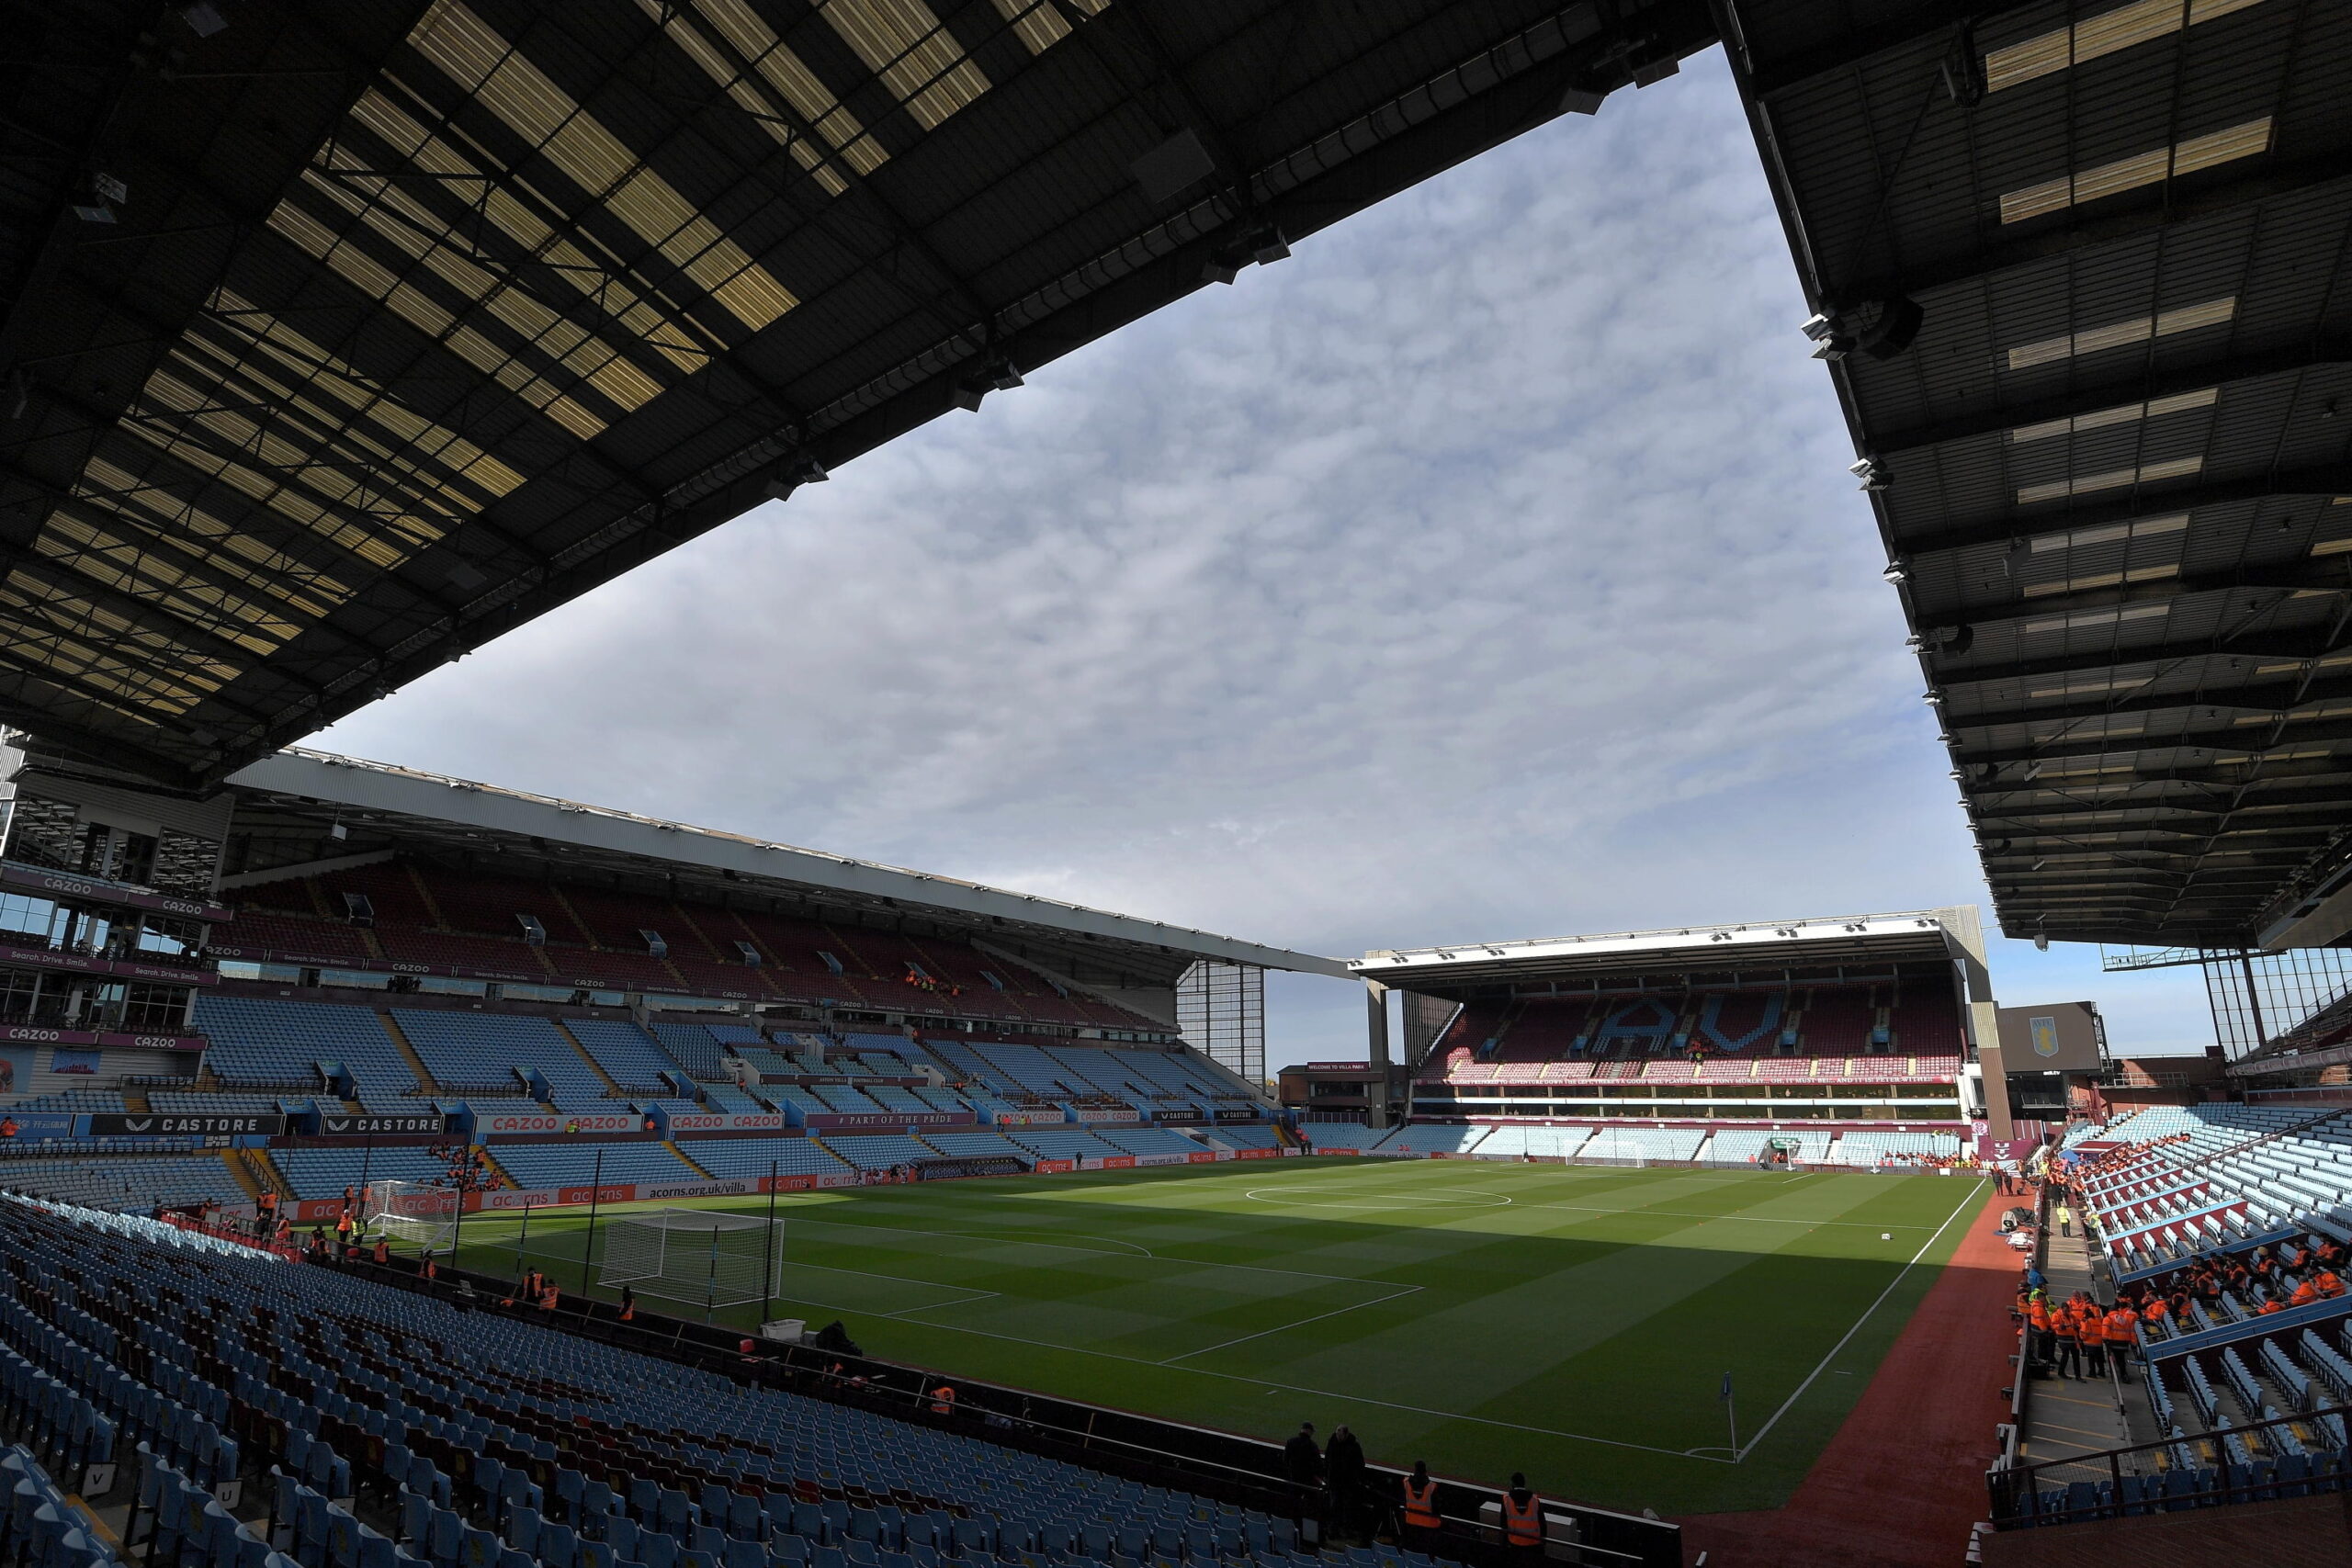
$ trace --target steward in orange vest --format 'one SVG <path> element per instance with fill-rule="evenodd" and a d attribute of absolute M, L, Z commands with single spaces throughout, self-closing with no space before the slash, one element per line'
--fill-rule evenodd
<path fill-rule="evenodd" d="M 952 1416 L 955 1409 L 956 1394 L 953 1387 L 943 1382 L 932 1391 L 931 1411 L 935 1415 L 943 1416 Z"/>
<path fill-rule="evenodd" d="M 1528 1487 L 1523 1474 L 1514 1472 L 1501 1503 L 1506 1542 L 1516 1556 L 1528 1557 L 1541 1555 L 1544 1544 L 1544 1526 L 1541 1512 L 1541 1499 Z"/>
<path fill-rule="evenodd" d="M 1432 1544 L 1442 1523 L 1435 1503 L 1435 1481 L 1429 1475 L 1426 1461 L 1417 1461 L 1412 1472 L 1402 1481 L 1404 1526 L 1407 1540 L 1418 1549 Z"/>

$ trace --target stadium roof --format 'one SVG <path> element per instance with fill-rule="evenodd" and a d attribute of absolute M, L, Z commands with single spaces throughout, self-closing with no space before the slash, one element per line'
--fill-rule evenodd
<path fill-rule="evenodd" d="M 2216 947 L 2334 941 L 2352 917 L 2308 919 L 2352 870 L 2352 6 L 2300 0 L 2045 0 L 2012 6 L 1838 0 L 1726 0 L 1734 61 L 1777 195 L 1859 456 L 2004 930 L 2011 935 Z"/>
<path fill-rule="evenodd" d="M 1438 996 L 1501 984 L 1603 980 L 1645 976 L 1715 976 L 1758 970 L 1818 973 L 1841 967 L 1925 961 L 1964 961 L 1981 975 L 1983 959 L 1977 911 L 1971 906 L 1930 910 L 1450 945 L 1413 950 L 1374 951 L 1349 966 L 1355 975 L 1387 986 Z"/>
<path fill-rule="evenodd" d="M 1346 978 L 1350 968 L 1340 961 L 962 881 L 459 779 L 302 750 L 288 750 L 244 768 L 228 780 L 236 801 L 224 888 L 382 858 L 386 847 L 514 876 L 548 874 L 665 896 L 737 904 L 765 901 L 847 912 L 864 923 L 949 930 L 1028 953 L 1043 943 L 1057 955 L 1080 955 L 1093 967 L 1145 976 L 1169 985 L 1198 958 Z"/>
<path fill-rule="evenodd" d="M 641 562 L 1092 339 L 1513 134 L 1632 81 L 1653 81 L 1714 36 L 1706 0 L 1387 0 L 1374 6 L 1283 0 L 62 0 L 13 9 L 0 174 L 0 720 L 168 786 L 198 788 Z"/>

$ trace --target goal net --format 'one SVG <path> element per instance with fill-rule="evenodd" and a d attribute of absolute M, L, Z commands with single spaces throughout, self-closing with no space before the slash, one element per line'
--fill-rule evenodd
<path fill-rule="evenodd" d="M 382 1238 L 396 1247 L 421 1252 L 446 1252 L 454 1241 L 458 1212 L 458 1194 L 452 1190 L 414 1181 L 388 1179 L 372 1181 L 366 1187 L 362 1225 L 366 1233 Z"/>
<path fill-rule="evenodd" d="M 1615 1132 L 1602 1131 L 1592 1135 L 1573 1156 L 1574 1163 L 1640 1168 L 1646 1167 L 1646 1145 L 1637 1137 Z"/>
<path fill-rule="evenodd" d="M 616 1217 L 605 1226 L 597 1282 L 607 1289 L 627 1285 L 639 1293 L 700 1305 L 708 1310 L 764 1301 L 774 1295 L 782 1267 L 784 1221 L 710 1211 L 662 1209 Z"/>

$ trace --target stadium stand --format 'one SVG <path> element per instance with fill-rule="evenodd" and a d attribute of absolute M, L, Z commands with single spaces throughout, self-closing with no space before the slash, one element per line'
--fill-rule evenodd
<path fill-rule="evenodd" d="M 0 1163 L 0 1187 L 39 1193 L 96 1209 L 117 1212 L 145 1212 L 156 1203 L 177 1204 L 209 1199 L 232 1200 L 243 1194 L 218 1153 L 161 1156 L 118 1154 L 100 1158 L 77 1157 L 57 1158 L 17 1157 Z"/>
<path fill-rule="evenodd" d="M 1202 1130 L 1204 1134 L 1210 1142 L 1238 1150 L 1243 1148 L 1272 1148 L 1281 1146 L 1280 1139 L 1272 1126 L 1227 1123 L 1220 1123 Z"/>
<path fill-rule="evenodd" d="M 503 1144 L 496 1146 L 495 1156 L 501 1167 L 525 1189 L 579 1185 L 600 1179 L 605 1183 L 677 1182 L 695 1180 L 695 1171 L 659 1142 L 591 1144 Z"/>
<path fill-rule="evenodd" d="M 1697 1158 L 1701 1144 L 1710 1134 L 1703 1129 L 1598 1126 L 1577 1151 L 1578 1159 L 1637 1156 L 1645 1161 L 1685 1162 Z"/>
<path fill-rule="evenodd" d="M 707 1028 L 697 1023 L 656 1022 L 652 1031 L 662 1049 L 684 1067 L 692 1077 L 704 1081 L 721 1080 L 727 1077 L 721 1046 Z"/>
<path fill-rule="evenodd" d="M 544 1018 L 500 1014 L 394 1009 L 390 1014 L 432 1076 L 447 1089 L 466 1090 L 481 1088 L 513 1089 L 531 1072 L 540 1076 L 552 1092 L 552 1103 L 563 1110 L 599 1109 L 611 1091 L 563 1032 Z"/>
<path fill-rule="evenodd" d="M 1163 1128 L 1142 1126 L 1128 1127 L 1105 1125 L 1093 1128 L 1096 1136 L 1124 1152 L 1138 1156 L 1161 1155 L 1189 1155 L 1199 1152 L 1205 1146 L 1196 1139 Z"/>
<path fill-rule="evenodd" d="M 1476 1152 L 1479 1158 L 1564 1158 L 1572 1156 L 1587 1138 L 1590 1129 L 1579 1126 L 1555 1127 L 1545 1126 L 1530 1127 L 1498 1125 L 1476 1144 Z"/>
<path fill-rule="evenodd" d="M 1034 1157 L 1030 1151 L 994 1130 L 982 1131 L 929 1131 L 920 1134 L 923 1142 L 943 1156 L 960 1158 L 1011 1156 L 1026 1161 Z"/>
<path fill-rule="evenodd" d="M 1772 1141 L 1795 1142 L 1799 1146 L 1791 1157 L 1800 1163 L 1819 1164 L 1829 1160 L 1835 1129 L 1790 1128 L 1783 1130 L 1727 1130 L 1714 1132 L 1698 1150 L 1696 1157 L 1718 1162 L 1751 1163 L 1763 1154 Z"/>
<path fill-rule="evenodd" d="M 1365 1146 L 1389 1153 L 1407 1152 L 1426 1155 L 1431 1153 L 1466 1153 L 1476 1148 L 1488 1131 L 1487 1127 L 1449 1124 L 1410 1124 L 1392 1130 Z M 1227 1130 L 1216 1129 L 1219 1135 Z M 1329 1142 L 1327 1137 L 1317 1141 Z"/>
<path fill-rule="evenodd" d="M 1079 1128 L 1020 1125 L 1008 1130 L 1008 1137 L 1042 1158 L 1063 1159 L 1099 1158 L 1118 1156 L 1125 1151 L 1090 1132 Z"/>
<path fill-rule="evenodd" d="M 53 1483 L 34 1447 L 18 1444 L 0 1448 L 0 1488 L 8 1491 L 12 1506 L 0 1516 L 0 1557 L 35 1568 L 107 1568 L 119 1561 L 107 1544 L 74 1521 L 82 1517 L 69 1494 Z M 112 1458 L 112 1431 L 94 1414 L 83 1420 L 89 1403 L 77 1397 L 72 1406 L 61 1409 L 54 1401 L 40 1406 L 43 1417 L 28 1424 L 33 1443 L 65 1452 L 69 1463 L 102 1462 Z M 30 1363 L 24 1363 L 27 1384 L 34 1375 Z"/>
<path fill-rule="evenodd" d="M 391 1145 L 366 1148 L 344 1145 L 295 1147 L 271 1151 L 270 1160 L 297 1199 L 338 1199 L 346 1187 L 359 1189 L 375 1180 L 432 1181 L 447 1175 L 447 1163 L 413 1145 Z"/>
<path fill-rule="evenodd" d="M 24 1098 L 8 1102 L 6 1108 L 12 1114 L 42 1113 L 91 1114 L 122 1112 L 126 1108 L 125 1097 L 119 1091 L 78 1089 Z"/>
<path fill-rule="evenodd" d="M 1824 1156 L 1807 1156 L 1826 1163 L 1865 1168 L 1887 1161 L 1907 1161 L 1921 1157 L 1955 1157 L 1962 1151 L 1959 1136 L 1941 1133 L 1870 1132 L 1849 1131 L 1843 1134 Z"/>
<path fill-rule="evenodd" d="M 2217 1105 L 2149 1108 L 2112 1122 L 2099 1141 L 2116 1145 L 2085 1160 L 2075 1177 L 2076 1190 L 2095 1215 L 2119 1266 L 2128 1270 L 2164 1267 L 2215 1247 L 2251 1247 L 2269 1236 L 2301 1228 L 2321 1232 L 2339 1242 L 2352 1241 L 2352 1109 Z"/>
<path fill-rule="evenodd" d="M 469 1551 L 514 1568 L 565 1568 L 608 1560 L 667 1562 L 707 1549 L 715 1562 L 800 1566 L 827 1551 L 862 1563 L 877 1548 L 902 1562 L 1042 1551 L 1075 1562 L 1158 1558 L 1278 1560 L 1295 1544 L 1290 1523 L 857 1409 L 735 1384 L 723 1377 L 525 1323 L 462 1313 L 440 1302 L 154 1227 L 124 1235 L 60 1212 L 0 1201 L 0 1338 L 25 1351 L 70 1343 L 73 1354 L 45 1357 L 107 1452 L 141 1441 L 181 1486 L 183 1466 L 209 1482 L 236 1464 L 232 1439 L 210 1423 L 238 1397 L 288 1429 L 279 1517 L 290 1527 L 295 1561 L 323 1565 L 334 1552 L 379 1568 L 407 1568 L 401 1549 L 329 1502 L 350 1495 L 360 1448 L 383 1454 L 392 1534 L 424 1562 Z M 15 1300 L 25 1279 L 71 1274 L 89 1299 L 142 1299 L 155 1303 L 146 1337 L 177 1348 L 166 1386 L 205 1416 L 159 1399 L 113 1360 L 114 1333 L 87 1314 L 67 1313 L 54 1329 Z M 823 1506 L 798 1494 L 822 1476 L 848 1495 Z M 268 1322 L 277 1332 L 258 1346 L 223 1323 Z M 162 1560 L 196 1561 L 175 1522 Z M 292 1377 L 320 1390 L 300 1397 L 272 1384 Z M 444 1471 L 458 1447 L 469 1451 L 461 1479 Z M 492 1456 L 539 1456 L 529 1469 Z"/>
<path fill-rule="evenodd" d="M 198 995 L 194 1020 L 209 1039 L 205 1064 L 215 1077 L 230 1088 L 311 1089 L 322 1087 L 322 1066 L 337 1065 L 356 1087 L 358 1098 L 373 1103 L 426 1092 L 376 1012 L 362 1007 L 306 1001 Z"/>
<path fill-rule="evenodd" d="M 749 1178 L 769 1176 L 772 1161 L 777 1175 L 838 1174 L 848 1168 L 847 1164 L 814 1137 L 739 1138 L 696 1140 L 679 1146 L 694 1165 L 716 1178 Z"/>
<path fill-rule="evenodd" d="M 901 1134 L 867 1135 L 827 1134 L 821 1139 L 827 1147 L 847 1163 L 861 1170 L 880 1170 L 936 1157 L 936 1150 L 914 1137 Z"/>
<path fill-rule="evenodd" d="M 625 1093 L 659 1095 L 666 1093 L 668 1076 L 683 1074 L 684 1069 L 634 1021 L 600 1019 L 569 1019 L 562 1025 Z"/>

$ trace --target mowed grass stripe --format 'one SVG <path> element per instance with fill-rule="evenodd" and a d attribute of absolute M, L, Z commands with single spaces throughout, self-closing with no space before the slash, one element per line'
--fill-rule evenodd
<path fill-rule="evenodd" d="M 1934 1275 L 1935 1256 L 1908 1276 L 1764 1442 L 1737 1464 L 1685 1450 L 1724 1445 L 1720 1374 L 1737 1377 L 1744 1425 L 1756 1426 L 1814 1370 L 1966 1190 L 1951 1179 L 1439 1163 L 1316 1160 L 832 1191 L 782 1199 L 789 1299 L 775 1303 L 776 1315 L 840 1316 L 873 1353 L 935 1369 L 1278 1438 L 1302 1417 L 1356 1425 L 1377 1458 L 1487 1478 L 1523 1468 L 1538 1484 L 1606 1505 L 1676 1512 L 1775 1505 L 1792 1489 Z M 571 1286 L 578 1280 L 582 1218 L 533 1216 L 529 1253 Z M 465 1261 L 488 1269 L 513 1270 L 516 1221 L 469 1221 Z M 673 1204 L 763 1213 L 765 1199 Z M 749 1324 L 752 1307 L 719 1318 Z"/>

